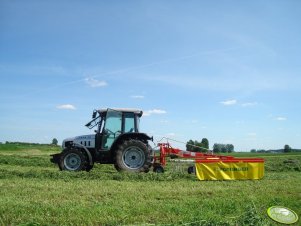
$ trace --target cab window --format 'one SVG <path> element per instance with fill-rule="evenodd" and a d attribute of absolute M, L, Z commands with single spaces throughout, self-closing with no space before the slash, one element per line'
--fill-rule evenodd
<path fill-rule="evenodd" d="M 125 113 L 125 118 L 124 131 L 125 133 L 136 132 L 135 129 L 135 117 L 133 113 Z"/>

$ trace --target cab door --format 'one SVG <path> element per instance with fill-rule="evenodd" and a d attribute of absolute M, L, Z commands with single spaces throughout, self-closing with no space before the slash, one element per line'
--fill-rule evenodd
<path fill-rule="evenodd" d="M 105 124 L 103 130 L 102 145 L 102 149 L 105 150 L 110 150 L 111 147 L 116 138 L 122 133 L 122 112 L 117 111 L 110 109 L 108 109 L 106 116 Z"/>

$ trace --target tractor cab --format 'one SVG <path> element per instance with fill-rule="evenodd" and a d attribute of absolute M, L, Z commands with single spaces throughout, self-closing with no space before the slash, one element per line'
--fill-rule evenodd
<path fill-rule="evenodd" d="M 96 136 L 95 145 L 96 143 L 96 149 L 100 151 L 106 151 L 110 150 L 115 141 L 119 138 L 120 135 L 132 133 L 139 133 L 139 126 L 140 118 L 143 113 L 141 110 L 129 109 L 102 109 L 98 110 L 94 110 L 92 116 L 92 120 L 85 125 L 90 129 L 96 127 L 97 129 L 95 130 Z"/>

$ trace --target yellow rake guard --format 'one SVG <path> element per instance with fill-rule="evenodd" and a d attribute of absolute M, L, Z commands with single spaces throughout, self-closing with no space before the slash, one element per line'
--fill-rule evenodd
<path fill-rule="evenodd" d="M 207 159 L 205 160 L 196 161 L 195 165 L 196 169 L 196 174 L 199 180 L 243 180 L 248 179 L 253 180 L 262 179 L 264 175 L 264 160 L 259 158 L 255 159 L 247 158 L 242 159 L 234 158 L 229 160 L 222 160 L 218 159 L 212 160 Z"/>

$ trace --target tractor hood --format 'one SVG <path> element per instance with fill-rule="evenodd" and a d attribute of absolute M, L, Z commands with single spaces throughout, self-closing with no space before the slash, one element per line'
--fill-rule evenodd
<path fill-rule="evenodd" d="M 95 134 L 91 134 L 93 135 L 82 135 L 69 138 L 64 139 L 62 143 L 62 147 L 63 149 L 73 144 L 77 144 L 81 146 L 84 146 L 88 148 L 94 148 L 95 146 Z"/>

